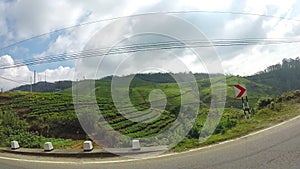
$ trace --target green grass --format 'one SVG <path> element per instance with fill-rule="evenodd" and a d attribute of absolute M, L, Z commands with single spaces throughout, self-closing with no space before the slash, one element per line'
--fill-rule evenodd
<path fill-rule="evenodd" d="M 276 103 L 277 110 L 272 110 L 268 107 L 261 110 L 258 110 L 256 114 L 251 117 L 250 119 L 240 118 L 237 123 L 235 127 L 229 129 L 224 133 L 214 134 L 208 138 L 205 142 L 200 143 L 198 139 L 185 139 L 172 150 L 177 151 L 182 151 L 193 148 L 200 147 L 213 144 L 227 140 L 232 139 L 246 135 L 252 132 L 257 131 L 261 129 L 269 127 L 292 118 L 296 116 L 300 115 L 300 99 L 296 99 L 285 102 L 280 103 Z M 224 114 L 228 113 L 226 109 Z M 223 118 L 224 121 L 224 115 Z"/>
<path fill-rule="evenodd" d="M 81 140 L 64 139 L 47 138 L 42 138 L 40 143 L 40 147 L 43 147 L 45 142 L 52 142 L 54 148 L 57 149 L 70 149 L 72 146 L 83 143 L 83 141 Z"/>
<path fill-rule="evenodd" d="M 29 125 L 29 131 L 43 136 L 41 145 L 47 140 L 52 140 L 55 146 L 61 148 L 67 148 L 72 146 L 78 144 L 78 140 L 83 140 L 87 138 L 78 121 L 74 108 L 71 88 L 58 93 L 40 93 L 10 92 L 0 93 L 0 111 L 13 110 L 21 120 L 25 120 Z M 105 79 L 95 81 L 95 91 L 97 103 L 103 116 L 109 124 L 114 129 L 125 135 L 135 138 L 149 138 L 163 131 L 171 126 L 175 120 L 180 108 L 181 98 L 181 94 L 177 84 L 169 82 L 158 83 L 137 78 L 134 78 L 130 86 L 130 91 L 129 96 L 133 107 L 129 107 L 128 103 L 121 105 L 123 113 L 131 114 L 131 117 L 149 119 L 154 117 L 150 114 L 142 114 L 141 111 L 146 112 L 155 111 L 150 109 L 149 95 L 152 90 L 159 89 L 166 95 L 167 101 L 166 110 L 155 109 L 160 112 L 161 116 L 150 122 L 140 124 L 125 118 L 117 109 L 113 102 L 111 94 L 111 82 L 109 78 Z M 277 115 L 262 113 L 265 110 L 260 110 L 252 119 L 248 120 L 241 119 L 241 114 L 240 110 L 241 106 L 240 100 L 234 98 L 234 93 L 232 85 L 240 83 L 246 84 L 250 101 L 250 105 L 253 107 L 261 96 L 268 96 L 270 88 L 265 85 L 252 82 L 242 77 L 227 76 L 227 99 L 225 111 L 218 127 L 218 132 L 210 138 L 204 144 L 208 144 L 240 136 L 250 132 L 270 125 L 289 118 L 293 116 L 288 113 L 277 113 Z M 211 96 L 210 80 L 206 78 L 198 80 L 200 95 L 200 101 L 188 92 L 190 91 L 183 91 L 188 100 L 195 101 L 199 101 L 201 105 L 198 118 L 194 127 L 200 132 L 206 119 Z M 175 148 L 175 151 L 200 146 L 196 139 L 186 139 Z M 87 80 L 79 84 L 85 87 L 89 87 L 91 83 Z M 86 90 L 81 93 L 86 97 L 90 96 L 90 91 Z M 216 86 L 222 85 L 216 76 L 215 82 L 217 80 Z M 125 88 L 119 88 L 120 92 L 125 91 Z M 281 107 L 280 111 L 286 112 Z M 125 97 L 121 93 L 120 98 Z M 160 102 L 160 100 L 155 101 Z"/>

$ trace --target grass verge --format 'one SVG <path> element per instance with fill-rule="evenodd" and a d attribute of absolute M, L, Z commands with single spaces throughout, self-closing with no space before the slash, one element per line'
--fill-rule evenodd
<path fill-rule="evenodd" d="M 270 127 L 277 124 L 297 116 L 300 115 L 300 99 L 294 100 L 282 103 L 277 103 L 274 108 L 267 107 L 263 109 L 257 111 L 255 115 L 254 115 L 249 119 L 239 119 L 235 127 L 229 129 L 224 133 L 214 134 L 208 138 L 205 142 L 199 143 L 199 139 L 188 139 L 186 138 L 175 147 L 174 146 L 173 151 L 178 152 L 184 151 L 189 149 L 201 147 L 209 145 L 228 140 L 240 137 L 259 130 Z"/>

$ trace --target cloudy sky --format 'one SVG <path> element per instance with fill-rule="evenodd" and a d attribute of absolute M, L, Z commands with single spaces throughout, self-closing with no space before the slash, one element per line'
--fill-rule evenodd
<path fill-rule="evenodd" d="M 0 5 L 0 67 L 12 65 L 31 59 L 38 59 L 42 57 L 51 58 L 63 53 L 67 56 L 85 49 L 93 36 L 116 20 L 91 23 L 98 20 L 148 13 L 178 11 L 207 11 L 209 12 L 194 12 L 177 14 L 173 15 L 186 21 L 199 29 L 208 40 L 217 39 L 241 39 L 250 38 L 271 39 L 276 38 L 295 39 L 300 38 L 300 1 L 294 0 L 248 0 L 244 1 L 236 0 L 162 0 L 145 0 L 141 1 L 131 0 L 103 0 L 91 1 L 69 0 L 52 1 L 28 0 L 1 0 Z M 300 43 L 292 43 L 290 44 L 263 45 L 217 47 L 215 48 L 226 74 L 250 75 L 262 70 L 270 65 L 278 63 L 284 58 L 295 58 L 300 55 Z M 7 90 L 25 83 L 29 83 L 35 69 L 38 73 L 37 80 L 45 81 L 45 74 L 48 81 L 67 80 L 74 80 L 74 73 L 78 65 L 78 61 L 61 61 L 59 62 L 25 66 L 7 69 L 0 69 L 0 88 Z M 149 53 L 144 53 L 142 58 L 135 56 L 124 61 L 124 56 L 108 57 L 100 65 L 107 73 L 91 72 L 93 60 L 86 61 L 85 65 L 80 70 L 86 78 L 98 77 L 110 74 L 116 71 L 115 67 L 126 61 L 127 68 L 125 73 L 130 73 L 138 71 L 141 62 L 145 62 L 145 58 L 151 58 Z M 203 72 L 203 63 L 197 62 L 191 53 L 185 51 L 157 52 L 150 53 L 158 56 L 160 52 L 165 54 L 153 59 L 153 63 L 165 63 L 164 57 L 170 57 L 169 61 L 173 63 L 172 56 L 176 52 L 188 69 L 194 72 Z M 226 12 L 268 15 L 276 17 L 267 17 L 255 15 L 244 15 L 230 14 Z M 172 31 L 179 29 L 177 25 L 168 24 L 168 29 Z M 116 34 L 117 28 L 106 34 Z M 82 23 L 90 23 L 81 26 L 71 27 Z M 120 25 L 121 29 L 127 25 Z"/>

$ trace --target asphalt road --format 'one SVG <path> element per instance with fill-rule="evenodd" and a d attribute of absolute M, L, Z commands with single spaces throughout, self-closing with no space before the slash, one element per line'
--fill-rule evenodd
<path fill-rule="evenodd" d="M 18 156 L 9 154 L 0 154 L 0 169 L 73 169 L 77 168 L 88 169 L 167 169 L 228 169 L 260 168 L 285 169 L 296 169 L 300 168 L 300 119 L 299 117 L 280 125 L 272 128 L 234 141 L 209 147 L 203 149 L 156 158 L 139 160 L 131 160 L 123 162 L 115 162 L 118 160 L 123 160 L 123 158 L 105 159 L 49 159 L 37 157 Z M 108 163 L 107 160 L 110 161 L 114 160 L 114 163 Z M 46 162 L 48 160 L 52 161 L 50 163 Z M 41 160 L 45 162 L 37 162 Z"/>

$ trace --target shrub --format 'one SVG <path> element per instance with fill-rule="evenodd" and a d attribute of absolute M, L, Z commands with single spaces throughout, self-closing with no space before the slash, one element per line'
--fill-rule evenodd
<path fill-rule="evenodd" d="M 257 103 L 257 108 L 260 109 L 261 109 L 267 106 L 272 102 L 274 101 L 274 99 L 270 97 L 263 97 L 259 99 Z"/>
<path fill-rule="evenodd" d="M 194 126 L 193 128 L 192 126 L 192 128 L 189 132 L 187 136 L 189 138 L 199 138 L 200 134 L 198 128 Z"/>
<path fill-rule="evenodd" d="M 20 146 L 24 148 L 40 148 L 40 145 L 42 137 L 32 134 L 34 133 L 24 132 L 17 132 L 10 136 L 5 140 L 6 146 L 9 146 L 11 141 L 15 140 L 19 142 Z"/>

